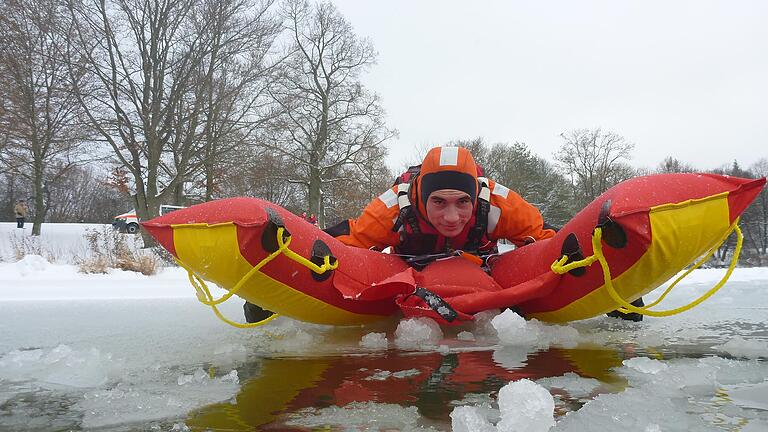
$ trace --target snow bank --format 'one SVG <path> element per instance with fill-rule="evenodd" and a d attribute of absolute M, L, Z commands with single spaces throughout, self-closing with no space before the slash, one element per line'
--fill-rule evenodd
<path fill-rule="evenodd" d="M 15 223 L 0 222 L 0 261 L 15 261 L 15 254 L 18 249 L 26 250 L 44 256 L 47 260 L 62 264 L 74 264 L 76 258 L 87 256 L 89 249 L 85 235 L 87 231 L 94 231 L 110 230 L 112 226 L 104 224 L 52 223 L 43 223 L 40 236 L 31 236 L 32 223 L 27 223 L 24 229 L 17 229 Z M 140 239 L 133 235 L 124 234 L 133 242 Z"/>
<path fill-rule="evenodd" d="M 156 276 L 146 276 L 139 273 L 112 269 L 106 274 L 80 274 L 75 265 L 51 263 L 40 255 L 27 255 L 21 261 L 9 263 L 0 263 L 0 301 L 68 300 L 79 299 L 148 299 L 171 298 L 195 298 L 195 292 L 187 280 L 186 272 L 178 268 L 163 268 Z"/>

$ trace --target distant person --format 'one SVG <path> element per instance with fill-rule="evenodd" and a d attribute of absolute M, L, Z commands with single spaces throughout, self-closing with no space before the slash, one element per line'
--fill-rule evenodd
<path fill-rule="evenodd" d="M 17 201 L 17 202 L 14 208 L 15 215 L 17 223 L 17 228 L 23 229 L 28 212 L 28 208 L 25 200 L 21 199 Z"/>
<path fill-rule="evenodd" d="M 318 225 L 317 218 L 314 214 L 311 214 L 308 220 L 310 223 L 317 226 Z"/>

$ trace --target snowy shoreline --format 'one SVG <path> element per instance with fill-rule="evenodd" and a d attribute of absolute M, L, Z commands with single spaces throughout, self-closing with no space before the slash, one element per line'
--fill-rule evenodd
<path fill-rule="evenodd" d="M 137 273 L 113 269 L 107 274 L 80 274 L 73 260 L 78 256 L 82 256 L 87 248 L 87 243 L 84 237 L 86 230 L 102 230 L 110 226 L 95 224 L 44 224 L 40 240 L 44 245 L 43 249 L 55 258 L 54 263 L 45 257 L 29 255 L 15 263 L 12 257 L 13 244 L 31 233 L 31 225 L 20 232 L 13 223 L 0 223 L 0 301 L 87 299 L 126 299 L 195 298 L 195 290 L 190 286 L 185 270 L 175 267 L 163 267 L 156 276 L 145 276 Z M 715 285 L 725 273 L 725 269 L 697 269 L 684 280 L 685 285 Z M 768 281 L 768 268 L 736 268 L 729 282 Z M 138 240 L 135 236 L 126 235 L 131 241 Z M 723 291 L 728 291 L 727 284 Z"/>

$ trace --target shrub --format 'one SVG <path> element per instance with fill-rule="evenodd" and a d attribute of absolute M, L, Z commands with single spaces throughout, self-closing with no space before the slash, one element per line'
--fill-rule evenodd
<path fill-rule="evenodd" d="M 16 262 L 22 259 L 27 255 L 37 255 L 41 256 L 51 263 L 57 262 L 57 257 L 63 256 L 50 248 L 44 248 L 40 237 L 36 236 L 14 236 L 16 235 L 10 237 L 11 249 Z"/>
<path fill-rule="evenodd" d="M 85 236 L 88 246 L 88 253 L 86 258 L 77 259 L 79 271 L 85 273 L 107 273 L 110 268 L 139 272 L 145 275 L 156 274 L 160 265 L 160 259 L 150 251 L 144 250 L 139 247 L 139 238 L 135 236 L 124 235 L 107 226 L 100 229 L 87 229 Z"/>
<path fill-rule="evenodd" d="M 86 259 L 78 260 L 78 266 L 79 272 L 89 274 L 97 274 L 95 273 L 103 274 L 108 273 L 109 265 L 108 261 L 102 257 L 93 257 Z"/>
<path fill-rule="evenodd" d="M 124 256 L 117 259 L 116 268 L 118 268 L 127 271 L 139 272 L 145 275 L 151 275 L 156 274 L 159 266 L 159 259 L 153 255 L 133 254 L 130 256 Z"/>

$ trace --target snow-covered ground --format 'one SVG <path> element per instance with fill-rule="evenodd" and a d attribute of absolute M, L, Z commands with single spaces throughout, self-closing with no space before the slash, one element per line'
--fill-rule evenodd
<path fill-rule="evenodd" d="M 219 321 L 208 308 L 198 303 L 184 273 L 172 267 L 150 277 L 116 270 L 107 275 L 79 274 L 70 259 L 85 247 L 81 225 L 44 224 L 41 243 L 57 249 L 55 262 L 32 254 L 15 263 L 12 258 L 15 225 L 0 224 L 0 311 L 0 430 L 19 431 L 79 430 L 104 431 L 143 430 L 310 430 L 599 431 L 768 430 L 768 268 L 738 269 L 720 292 L 692 311 L 676 316 L 635 323 L 600 317 L 559 327 L 523 320 L 510 312 L 487 314 L 474 325 L 443 329 L 426 320 L 395 320 L 373 326 L 340 328 L 311 325 L 281 317 L 258 329 L 236 330 Z M 724 270 L 697 270 L 674 290 L 665 306 L 681 305 L 716 284 Z M 236 319 L 242 318 L 241 302 L 233 301 L 223 306 L 223 314 Z"/>
<path fill-rule="evenodd" d="M 110 225 L 94 224 L 46 223 L 42 225 L 40 238 L 31 236 L 32 228 L 32 223 L 26 223 L 24 229 L 17 229 L 16 223 L 0 222 L 0 261 L 16 260 L 16 254 L 24 251 L 37 253 L 52 262 L 63 263 L 73 263 L 77 258 L 86 256 L 89 252 L 88 243 L 84 235 L 90 231 L 99 231 L 110 228 Z"/>

